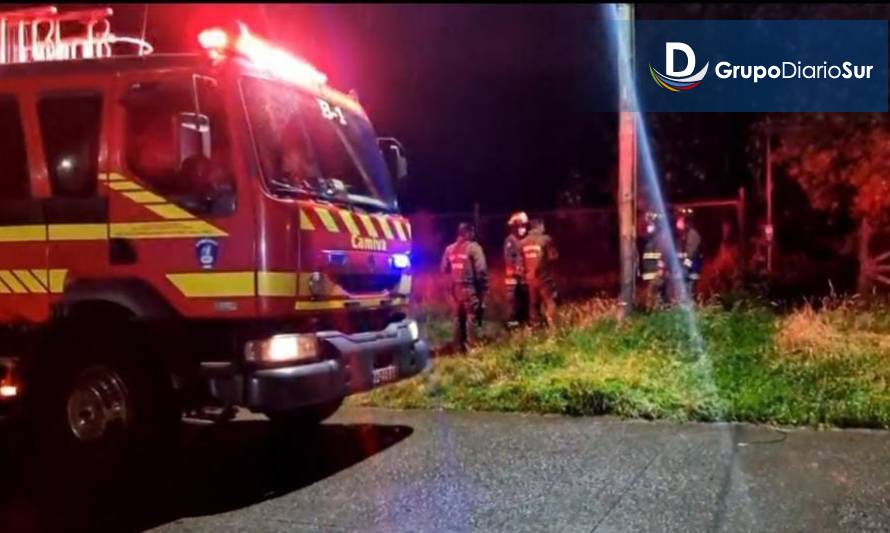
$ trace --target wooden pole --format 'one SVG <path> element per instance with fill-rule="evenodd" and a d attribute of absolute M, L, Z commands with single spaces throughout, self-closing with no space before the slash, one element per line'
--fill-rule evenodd
<path fill-rule="evenodd" d="M 633 34 L 634 20 L 633 5 L 620 3 L 617 7 L 617 24 L 622 25 L 618 33 L 623 42 L 619 44 L 620 50 L 626 50 L 627 58 L 619 58 L 619 85 L 620 97 L 619 136 L 618 202 L 620 253 L 620 271 L 621 281 L 620 302 L 623 316 L 627 316 L 632 312 L 635 300 L 636 262 L 637 258 L 636 239 L 637 153 L 637 113 L 633 100 L 633 72 L 634 64 L 633 55 L 634 39 Z M 621 59 L 626 59 L 626 64 L 621 64 Z"/>

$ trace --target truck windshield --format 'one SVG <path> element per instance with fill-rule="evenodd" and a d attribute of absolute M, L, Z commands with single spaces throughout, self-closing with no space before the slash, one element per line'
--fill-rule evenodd
<path fill-rule="evenodd" d="M 304 194 L 386 210 L 395 210 L 397 205 L 391 178 L 377 144 L 375 132 L 366 118 L 333 103 L 282 83 L 244 76 L 242 85 L 247 111 L 263 174 L 270 191 L 278 195 Z"/>

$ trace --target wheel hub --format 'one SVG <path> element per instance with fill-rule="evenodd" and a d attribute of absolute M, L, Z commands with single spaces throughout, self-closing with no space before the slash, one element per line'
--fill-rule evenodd
<path fill-rule="evenodd" d="M 67 404 L 68 425 L 75 437 L 82 441 L 92 441 L 103 439 L 114 426 L 125 426 L 130 416 L 130 404 L 128 392 L 122 379 L 114 370 L 104 367 L 92 367 L 81 374 L 70 393 Z"/>

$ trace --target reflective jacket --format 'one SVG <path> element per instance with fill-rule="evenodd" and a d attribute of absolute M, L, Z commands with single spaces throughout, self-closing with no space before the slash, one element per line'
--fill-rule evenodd
<path fill-rule="evenodd" d="M 487 267 L 484 253 L 480 245 L 473 241 L 459 239 L 446 248 L 441 260 L 440 271 L 450 274 L 452 285 L 460 286 L 464 288 L 470 288 L 479 293 L 484 293 L 487 288 Z"/>
<path fill-rule="evenodd" d="M 659 239 L 655 236 L 650 236 L 644 246 L 641 261 L 641 280 L 648 281 L 655 279 L 663 274 L 664 264 L 665 266 L 662 248 L 659 245 Z"/>
<path fill-rule="evenodd" d="M 520 239 L 514 233 L 510 233 L 504 241 L 503 249 L 505 265 L 505 281 L 507 285 L 515 285 L 521 280 L 523 268 L 522 260 L 522 256 L 520 248 Z"/>
<path fill-rule="evenodd" d="M 523 276 L 527 284 L 539 281 L 550 281 L 552 277 L 552 264 L 558 257 L 558 253 L 551 237 L 538 230 L 532 230 L 527 236 L 520 241 L 520 247 L 522 254 Z"/>

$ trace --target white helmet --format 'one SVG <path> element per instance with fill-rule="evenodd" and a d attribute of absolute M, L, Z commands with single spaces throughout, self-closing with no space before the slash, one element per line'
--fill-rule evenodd
<path fill-rule="evenodd" d="M 526 212 L 516 212 L 511 215 L 508 221 L 508 226 L 521 225 L 528 224 L 529 220 Z"/>

